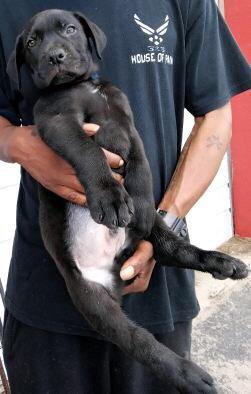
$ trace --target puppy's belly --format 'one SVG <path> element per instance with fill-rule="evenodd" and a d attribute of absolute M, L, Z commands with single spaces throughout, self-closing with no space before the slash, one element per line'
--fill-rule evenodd
<path fill-rule="evenodd" d="M 67 220 L 68 222 L 67 239 L 68 245 L 71 255 L 84 278 L 102 285 L 109 289 L 113 289 L 113 270 L 112 272 L 115 257 L 122 248 L 125 242 L 125 228 L 119 228 L 115 231 L 110 230 L 105 226 L 101 224 L 97 224 L 91 217 L 89 209 L 79 206 L 71 204 L 68 204 Z"/>

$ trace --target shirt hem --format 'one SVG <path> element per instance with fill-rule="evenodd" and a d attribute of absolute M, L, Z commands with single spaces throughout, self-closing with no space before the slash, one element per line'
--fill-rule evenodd
<path fill-rule="evenodd" d="M 240 84 L 233 86 L 230 90 L 227 95 L 221 97 L 213 101 L 206 105 L 192 107 L 188 106 L 186 106 L 187 109 L 193 116 L 197 117 L 205 115 L 207 113 L 217 109 L 225 105 L 232 97 L 250 89 L 251 87 L 251 80 L 248 80 Z"/>
<path fill-rule="evenodd" d="M 30 317 L 19 309 L 8 296 L 5 296 L 5 300 L 6 308 L 16 319 L 25 324 L 36 328 L 52 332 L 70 335 L 85 336 L 93 337 L 98 339 L 105 340 L 105 338 L 90 328 L 86 327 L 82 327 L 75 325 L 67 324 L 59 322 L 53 321 L 49 321 L 39 318 L 35 316 Z M 176 313 L 172 315 L 172 321 L 167 320 L 156 322 L 141 323 L 140 325 L 154 334 L 160 334 L 173 331 L 174 329 L 174 324 L 191 320 L 197 316 L 199 312 L 199 308 L 194 308 L 189 310 L 183 311 L 176 311 Z"/>
<path fill-rule="evenodd" d="M 11 111 L 7 110 L 0 110 L 0 116 L 4 117 L 6 119 L 11 123 L 14 125 L 19 126 L 20 126 L 21 123 L 19 118 Z"/>

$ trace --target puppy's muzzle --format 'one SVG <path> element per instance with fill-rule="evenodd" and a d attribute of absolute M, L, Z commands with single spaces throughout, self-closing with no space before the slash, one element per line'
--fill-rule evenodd
<path fill-rule="evenodd" d="M 49 64 L 54 65 L 58 65 L 63 64 L 67 56 L 67 55 L 66 51 L 62 48 L 56 48 L 52 50 L 51 50 L 48 55 L 48 60 Z"/>

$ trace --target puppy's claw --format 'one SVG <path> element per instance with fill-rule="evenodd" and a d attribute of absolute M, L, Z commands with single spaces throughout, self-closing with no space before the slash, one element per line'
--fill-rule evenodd
<path fill-rule="evenodd" d="M 105 189 L 97 190 L 90 195 L 88 199 L 89 203 L 89 207 L 92 217 L 97 223 L 101 223 L 111 229 L 118 227 L 126 227 L 129 223 L 131 219 L 130 211 L 133 211 L 133 204 L 132 200 L 124 188 L 117 182 L 112 179 L 110 185 L 109 183 Z"/>
<path fill-rule="evenodd" d="M 115 220 L 113 220 L 112 225 L 113 223 L 114 227 L 117 227 L 118 226 L 118 222 L 115 218 Z"/>

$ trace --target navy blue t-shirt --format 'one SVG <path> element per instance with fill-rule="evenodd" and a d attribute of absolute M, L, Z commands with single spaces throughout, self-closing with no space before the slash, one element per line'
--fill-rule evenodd
<path fill-rule="evenodd" d="M 2 0 L 0 4 L 1 61 L 0 96 L 0 114 L 16 124 L 33 124 L 32 110 L 38 94 L 26 70 L 22 68 L 22 89 L 19 93 L 10 84 L 5 72 L 5 63 L 14 47 L 15 39 L 31 16 L 37 12 L 49 8 L 57 8 L 80 11 L 104 30 L 108 39 L 108 45 L 104 52 L 101 68 L 101 75 L 123 90 L 128 96 L 134 113 L 136 126 L 142 138 L 153 175 L 156 206 L 164 194 L 176 166 L 181 148 L 183 120 L 185 106 L 194 116 L 199 116 L 224 105 L 233 96 L 251 87 L 250 69 L 223 20 L 213 0 L 126 0 L 122 1 L 112 0 L 103 1 L 99 0 L 42 0 Z M 39 231 L 38 212 L 37 183 L 23 168 L 17 207 L 17 225 L 6 295 L 6 306 L 17 319 L 33 326 L 58 332 L 86 335 L 93 335 L 88 325 L 72 304 L 63 280 L 45 249 Z M 127 314 L 135 321 L 155 333 L 172 330 L 174 322 L 188 320 L 196 316 L 199 310 L 194 289 L 194 276 L 192 271 L 157 266 L 154 270 L 149 288 L 145 293 L 125 296 L 123 306 Z"/>

